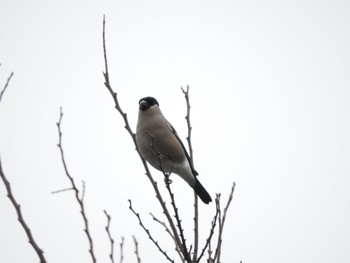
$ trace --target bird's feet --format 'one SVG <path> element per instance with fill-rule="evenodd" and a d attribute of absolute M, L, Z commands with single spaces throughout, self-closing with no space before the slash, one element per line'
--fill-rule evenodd
<path fill-rule="evenodd" d="M 172 182 L 173 181 L 169 178 L 170 176 L 170 174 L 165 174 L 165 176 L 164 181 L 167 186 L 171 184 Z"/>
<path fill-rule="evenodd" d="M 161 154 L 158 152 L 156 152 L 155 155 L 156 158 L 160 163 L 162 159 L 163 159 Z"/>

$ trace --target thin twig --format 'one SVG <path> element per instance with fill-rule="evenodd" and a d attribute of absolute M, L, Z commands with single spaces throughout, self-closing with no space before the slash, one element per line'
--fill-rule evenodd
<path fill-rule="evenodd" d="M 190 112 L 191 108 L 189 96 L 189 87 L 187 84 L 187 88 L 185 91 L 181 86 L 181 89 L 185 97 L 186 105 L 187 112 L 185 118 L 186 120 L 188 133 L 186 139 L 187 139 L 189 151 L 190 159 L 192 167 L 194 166 L 192 142 L 191 141 L 192 128 L 190 118 Z M 195 262 L 197 258 L 199 242 L 199 223 L 198 202 L 198 197 L 196 193 L 194 191 L 194 219 L 193 217 L 194 223 L 194 242 L 193 261 Z"/>
<path fill-rule="evenodd" d="M 179 231 L 181 240 L 182 247 L 182 251 L 184 258 L 187 262 L 191 263 L 192 261 L 190 257 L 190 253 L 188 251 L 186 244 L 186 240 L 184 234 L 184 230 L 182 226 L 180 217 L 178 211 L 178 209 L 175 203 L 174 193 L 172 191 L 170 185 L 170 183 L 167 183 L 165 184 L 168 191 L 169 195 L 171 199 L 171 203 L 175 214 L 175 217 Z"/>
<path fill-rule="evenodd" d="M 82 180 L 82 188 L 81 201 L 83 202 L 84 201 L 85 193 L 86 188 L 85 181 Z"/>
<path fill-rule="evenodd" d="M 70 188 L 61 189 L 61 190 L 52 191 L 51 194 L 56 194 L 67 191 L 74 190 L 71 186 Z"/>
<path fill-rule="evenodd" d="M 109 80 L 109 76 L 107 58 L 106 44 L 105 37 L 105 16 L 103 19 L 103 46 L 105 66 L 105 72 L 103 73 L 105 81 L 104 83 L 106 87 L 110 93 L 113 99 L 115 104 L 115 108 L 116 108 L 123 118 L 125 126 L 124 127 L 128 132 L 132 139 L 136 150 L 138 154 L 146 172 L 146 175 L 150 181 L 154 189 L 157 198 L 168 221 L 176 239 L 179 244 L 180 242 L 175 225 L 163 199 L 158 188 L 157 183 L 153 178 L 148 167 L 146 160 L 142 156 L 138 148 L 136 141 L 135 135 L 130 127 L 127 117 L 127 115 L 121 108 L 118 101 L 117 94 L 112 88 Z"/>
<path fill-rule="evenodd" d="M 217 209 L 219 212 L 219 216 L 218 214 L 219 219 L 218 221 L 219 227 L 219 231 L 217 243 L 215 252 L 214 257 L 213 259 L 212 257 L 212 262 L 220 262 L 216 260 L 218 260 L 218 255 L 220 258 L 221 250 L 222 240 L 220 234 L 223 228 L 222 227 L 222 213 L 220 203 L 220 198 L 215 200 Z M 218 194 L 219 197 L 222 195 Z"/>
<path fill-rule="evenodd" d="M 199 220 L 198 203 L 198 197 L 196 193 L 194 191 L 194 219 L 193 217 L 194 223 L 194 246 L 193 259 L 194 263 L 197 259 L 198 250 L 199 242 Z"/>
<path fill-rule="evenodd" d="M 211 243 L 209 243 L 208 250 L 208 258 L 207 262 L 209 263 L 213 263 L 213 260 L 211 256 L 212 254 Z"/>
<path fill-rule="evenodd" d="M 107 224 L 105 228 L 106 231 L 110 242 L 110 253 L 109 257 L 110 257 L 112 263 L 114 263 L 114 240 L 111 235 L 110 231 L 110 227 L 111 217 L 107 212 L 105 209 L 104 212 L 107 218 Z"/>
<path fill-rule="evenodd" d="M 229 206 L 230 205 L 232 200 L 235 187 L 235 182 L 233 182 L 233 185 L 232 185 L 230 194 L 226 205 L 223 212 L 223 216 L 221 218 L 221 211 L 219 201 L 217 205 L 218 205 L 220 210 L 219 217 L 219 229 L 217 246 L 214 258 L 214 263 L 215 261 L 219 263 L 220 262 L 221 254 L 222 238 L 224 226 L 226 218 L 226 216 Z"/>
<path fill-rule="evenodd" d="M 220 208 L 218 205 L 220 198 L 220 194 L 217 194 L 216 197 L 215 201 L 216 205 L 216 213 L 211 223 L 211 227 L 209 236 L 206 241 L 206 243 L 202 250 L 202 251 L 199 256 L 194 262 L 200 262 L 200 261 L 204 254 L 207 249 L 208 249 L 209 255 L 212 253 L 210 253 L 211 249 L 210 246 L 212 237 L 213 237 L 214 232 L 219 213 L 220 213 Z"/>
<path fill-rule="evenodd" d="M 137 260 L 138 263 L 141 263 L 141 259 L 139 255 L 138 244 L 136 237 L 133 235 L 133 237 L 132 235 L 135 247 L 135 253 Z"/>
<path fill-rule="evenodd" d="M 93 241 L 90 233 L 89 228 L 88 220 L 86 215 L 85 210 L 83 199 L 85 190 L 85 186 L 83 184 L 83 193 L 82 198 L 79 198 L 79 191 L 75 184 L 73 177 L 70 174 L 65 160 L 64 153 L 62 145 L 62 137 L 61 124 L 63 115 L 62 108 L 60 108 L 60 115 L 59 120 L 57 123 L 58 130 L 59 136 L 59 141 L 58 145 L 57 145 L 60 151 L 62 163 L 64 167 L 65 173 L 68 178 L 75 193 L 75 197 L 80 207 L 81 212 L 83 219 L 85 227 L 84 232 L 85 232 L 88 239 L 89 245 L 89 252 L 94 263 L 96 262 L 96 259 L 93 248 Z"/>
<path fill-rule="evenodd" d="M 139 214 L 140 213 L 135 212 L 135 210 L 133 209 L 131 200 L 129 198 L 129 208 L 134 214 L 137 218 L 141 227 L 142 227 L 147 234 L 149 238 L 155 245 L 161 253 L 165 256 L 167 260 L 174 263 L 175 261 L 170 258 L 167 254 L 160 246 L 158 243 L 153 237 L 150 232 L 144 225 Z"/>
<path fill-rule="evenodd" d="M 18 220 L 22 226 L 27 235 L 29 242 L 37 254 L 39 258 L 41 263 L 45 263 L 47 262 L 44 256 L 44 252 L 43 251 L 35 241 L 30 229 L 27 224 L 23 217 L 20 206 L 17 202 L 13 194 L 11 189 L 10 182 L 8 181 L 2 168 L 1 159 L 0 160 L 0 175 L 3 181 L 6 188 L 8 198 L 9 198 L 15 209 L 18 217 Z"/>
<path fill-rule="evenodd" d="M 14 74 L 14 72 L 11 72 L 10 76 L 9 76 L 5 85 L 3 89 L 0 94 L 0 102 L 1 100 L 3 95 L 8 86 L 11 79 Z"/>
<path fill-rule="evenodd" d="M 157 222 L 163 226 L 174 242 L 175 244 L 175 250 L 178 254 L 182 262 L 184 263 L 185 261 L 181 252 L 181 249 L 176 242 L 175 238 L 169 228 L 166 224 L 166 223 L 161 221 L 155 216 L 151 213 L 149 214 L 152 216 L 153 220 Z"/>
<path fill-rule="evenodd" d="M 185 97 L 186 103 L 187 112 L 185 118 L 187 123 L 188 131 L 187 140 L 189 149 L 189 153 L 191 161 L 192 167 L 193 165 L 193 150 L 191 140 L 192 128 L 190 120 L 190 112 L 191 108 L 189 98 L 189 87 L 187 84 L 187 87 L 186 92 L 181 86 L 181 89 Z"/>
<path fill-rule="evenodd" d="M 120 250 L 120 263 L 122 263 L 124 258 L 123 252 L 124 242 L 125 240 L 123 236 L 121 237 Z"/>

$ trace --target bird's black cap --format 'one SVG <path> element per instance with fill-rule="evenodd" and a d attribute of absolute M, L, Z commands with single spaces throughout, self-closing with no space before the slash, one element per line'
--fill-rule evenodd
<path fill-rule="evenodd" d="M 145 110 L 154 105 L 158 105 L 159 107 L 159 103 L 158 102 L 155 98 L 151 97 L 145 97 L 139 100 L 139 105 L 141 110 Z"/>
<path fill-rule="evenodd" d="M 139 104 L 142 102 L 140 101 L 144 101 L 146 102 L 151 106 L 157 104 L 159 107 L 159 104 L 157 100 L 155 98 L 148 96 L 149 97 L 145 97 L 139 100 Z"/>

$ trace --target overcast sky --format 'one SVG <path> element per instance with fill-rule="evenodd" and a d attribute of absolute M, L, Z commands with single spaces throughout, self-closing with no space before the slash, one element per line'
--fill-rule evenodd
<path fill-rule="evenodd" d="M 162 213 L 130 138 L 103 82 L 102 18 L 106 14 L 107 44 L 111 83 L 134 130 L 137 122 L 138 100 L 145 96 L 155 96 L 164 114 L 185 141 L 187 132 L 185 120 L 186 106 L 180 87 L 189 84 L 192 110 L 194 162 L 202 183 L 212 195 L 222 193 L 225 202 L 233 181 L 237 184 L 227 220 L 223 239 L 222 262 L 307 263 L 350 262 L 350 23 L 350 1 L 269 1 L 240 0 L 226 1 L 34 1 L 0 0 L 0 89 L 11 72 L 15 73 L 0 105 L 0 150 L 2 165 L 26 220 L 49 262 L 89 262 L 88 245 L 83 229 L 83 222 L 73 192 L 50 193 L 70 186 L 64 172 L 57 146 L 58 136 L 56 124 L 61 105 L 65 114 L 62 121 L 63 143 L 69 170 L 80 188 L 82 179 L 86 184 L 85 203 L 98 261 L 108 263 L 109 245 L 105 230 L 106 220 L 103 209 L 112 215 L 111 231 L 116 243 L 116 260 L 119 256 L 118 246 L 121 236 L 125 237 L 124 262 L 135 262 L 132 234 L 138 239 L 142 262 L 166 262 L 149 240 L 128 208 L 128 199 L 132 199 L 134 207 L 142 216 L 149 229 L 170 254 L 177 259 L 167 235 L 149 216 L 149 211 L 162 218 Z M 29 244 L 12 205 L 7 197 L 4 185 L 0 182 L 0 263 L 38 262 L 38 258 Z M 180 178 L 173 176 L 173 187 L 189 242 L 192 238 L 192 190 Z M 215 208 L 213 203 L 208 206 L 200 203 L 201 225 L 201 244 L 204 244 Z M 159 181 L 159 187 L 164 190 L 162 175 L 154 170 L 153 176 Z"/>

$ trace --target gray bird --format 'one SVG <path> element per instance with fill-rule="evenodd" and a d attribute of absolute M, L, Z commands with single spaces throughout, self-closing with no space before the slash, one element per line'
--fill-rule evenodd
<path fill-rule="evenodd" d="M 198 174 L 192 165 L 189 155 L 174 128 L 164 117 L 159 107 L 159 104 L 155 98 L 151 97 L 144 97 L 139 102 L 139 112 L 136 133 L 136 141 L 140 152 L 144 159 L 155 168 L 169 174 L 173 173 L 177 174 L 187 182 L 194 190 L 203 202 L 207 204 L 212 201 L 211 197 L 196 177 Z"/>

